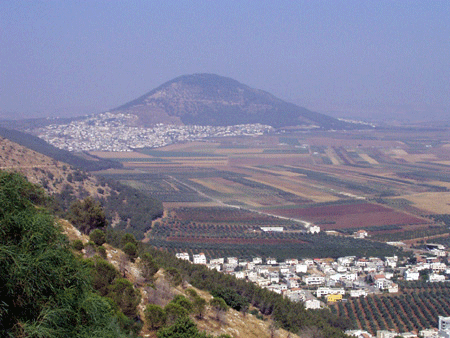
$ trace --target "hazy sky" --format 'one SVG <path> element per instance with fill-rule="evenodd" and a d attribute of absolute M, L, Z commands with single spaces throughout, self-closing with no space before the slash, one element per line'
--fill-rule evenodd
<path fill-rule="evenodd" d="M 180 75 L 208 72 L 230 77 L 250 86 L 268 91 L 283 99 L 323 113 L 372 117 L 385 115 L 390 117 L 420 119 L 424 117 L 450 119 L 450 0 L 402 1 L 363 0 L 333 1 L 310 0 L 306 1 L 243 1 L 150 1 L 74 1 L 0 0 L 0 118 L 75 115 L 105 111 L 125 103 Z"/>

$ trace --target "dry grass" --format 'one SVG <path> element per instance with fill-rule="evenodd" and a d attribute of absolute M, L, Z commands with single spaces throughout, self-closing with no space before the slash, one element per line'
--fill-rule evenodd
<path fill-rule="evenodd" d="M 403 198 L 413 202 L 415 207 L 426 211 L 430 213 L 441 214 L 450 214 L 450 192 L 430 192 L 428 193 L 423 193 L 408 195 L 400 196 Z"/>
<path fill-rule="evenodd" d="M 372 165 L 377 165 L 380 163 L 365 153 L 359 153 L 358 155 L 365 161 Z"/>
<path fill-rule="evenodd" d="M 209 189 L 222 193 L 227 194 L 232 194 L 237 192 L 229 187 L 229 186 L 231 182 L 228 181 L 220 178 L 215 178 L 213 179 L 192 179 L 190 180 L 194 182 L 204 186 L 208 188 Z"/>
<path fill-rule="evenodd" d="M 342 163 L 341 161 L 334 150 L 332 148 L 328 147 L 325 151 L 325 153 L 331 161 L 333 165 L 341 165 Z"/>

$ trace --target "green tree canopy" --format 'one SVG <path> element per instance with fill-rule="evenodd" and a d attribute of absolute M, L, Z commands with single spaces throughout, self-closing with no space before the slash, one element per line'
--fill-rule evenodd
<path fill-rule="evenodd" d="M 89 235 L 90 240 L 96 244 L 98 246 L 99 246 L 103 245 L 106 241 L 106 236 L 105 232 L 99 229 L 95 229 L 91 231 Z"/>
<path fill-rule="evenodd" d="M 142 274 L 143 277 L 148 280 L 153 280 L 154 275 L 158 272 L 159 268 L 159 267 L 155 261 L 150 253 L 146 252 L 140 258 L 139 266 L 141 270 Z"/>
<path fill-rule="evenodd" d="M 72 224 L 85 234 L 89 234 L 93 230 L 99 228 L 105 228 L 107 224 L 104 211 L 99 201 L 95 201 L 92 197 L 87 197 L 83 200 L 78 200 L 72 203 L 69 209 L 68 219 L 72 222 Z"/>
<path fill-rule="evenodd" d="M 161 327 L 166 323 L 166 320 L 167 316 L 165 311 L 161 306 L 153 304 L 148 304 L 145 309 L 144 312 L 145 318 L 147 323 L 153 331 L 154 330 L 158 329 Z"/>
<path fill-rule="evenodd" d="M 108 301 L 93 292 L 89 279 L 89 272 L 81 262 L 71 251 L 67 240 L 52 218 L 46 211 L 34 206 L 40 202 L 39 189 L 28 182 L 20 175 L 0 172 L 0 337 L 46 337 L 50 338 L 77 337 L 124 337 Z"/>

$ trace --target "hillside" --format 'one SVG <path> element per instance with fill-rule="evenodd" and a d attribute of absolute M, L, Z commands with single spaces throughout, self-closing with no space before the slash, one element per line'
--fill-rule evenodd
<path fill-rule="evenodd" d="M 114 272 L 114 284 L 101 282 L 104 287 L 99 295 L 116 298 L 124 314 L 131 320 L 135 315 L 135 310 L 128 311 L 128 303 L 121 303 L 124 297 L 129 297 L 132 303 L 141 298 L 134 290 L 133 283 L 138 287 L 143 282 L 143 299 L 150 299 L 144 294 L 161 288 L 158 283 L 162 282 L 161 289 L 164 293 L 164 279 L 169 275 L 169 282 L 178 277 L 179 281 L 176 285 L 176 290 L 170 291 L 171 296 L 162 303 L 169 302 L 177 294 L 184 294 L 191 284 L 205 300 L 210 298 L 206 292 L 226 292 L 230 307 L 237 300 L 250 308 L 257 317 L 272 318 L 283 328 L 302 335 L 304 331 L 313 328 L 321 328 L 324 337 L 343 337 L 342 329 L 349 325 L 326 310 L 307 312 L 301 304 L 292 302 L 279 295 L 228 275 L 207 269 L 205 266 L 191 264 L 177 259 L 173 255 L 140 242 L 128 233 L 109 228 L 105 239 L 112 247 L 105 246 L 109 251 L 101 250 L 92 243 L 83 246 L 87 255 L 91 257 L 97 253 L 115 260 L 120 273 Z M 51 186 L 57 188 L 64 183 L 72 183 L 68 176 L 75 172 L 70 167 L 6 140 L 0 139 L 2 168 L 11 171 L 19 171 L 36 181 L 47 180 L 47 192 Z M 111 199 L 99 198 L 108 210 L 118 213 L 119 223 L 124 223 L 124 228 L 116 224 L 116 228 L 129 231 L 135 230 L 136 223 L 140 218 L 145 227 L 156 214 L 149 213 L 149 207 L 153 207 L 151 199 L 135 190 L 130 190 L 100 182 L 100 186 L 94 185 L 95 177 L 90 180 L 91 176 L 80 171 L 79 190 L 83 190 L 88 182 L 92 182 L 94 192 L 106 195 L 106 188 Z M 234 337 L 271 337 L 270 320 L 261 322 L 251 315 L 229 310 L 225 319 L 219 319 L 217 312 L 213 314 L 208 310 L 198 324 L 199 330 L 210 330 L 214 333 L 227 333 Z M 140 279 L 133 261 L 138 260 L 148 253 L 157 265 L 167 272 L 158 277 L 153 286 L 149 286 Z M 107 278 L 98 270 L 96 261 L 88 264 L 100 280 Z M 122 248 L 129 256 L 126 262 L 118 248 Z M 279 329 L 278 336 L 287 337 L 287 333 Z M 128 276 L 135 283 L 123 281 L 123 276 Z M 130 245 L 135 247 L 134 254 L 129 251 Z M 120 292 L 123 288 L 127 289 L 130 293 Z M 41 197 L 42 203 L 46 203 L 46 199 Z M 154 336 L 154 332 L 149 332 L 150 336 Z M 9 194 L 13 189 L 7 188 Z M 136 322 L 133 327 L 138 327 Z M 83 193 L 89 195 L 88 191 Z"/>
<path fill-rule="evenodd" d="M 120 163 L 103 159 L 91 157 L 86 155 L 82 156 L 78 156 L 71 152 L 56 148 L 43 140 L 33 135 L 16 130 L 4 128 L 0 127 L 0 137 L 3 137 L 34 151 L 70 165 L 83 170 L 90 171 L 104 170 L 110 168 L 121 168 L 122 166 Z M 31 128 L 36 128 L 39 123 L 38 123 Z M 60 123 L 66 120 L 58 120 Z M 20 127 L 20 121 L 19 123 L 16 127 Z"/>
<path fill-rule="evenodd" d="M 134 262 L 128 261 L 123 251 L 105 243 L 103 246 L 106 250 L 106 259 L 120 271 L 124 271 L 127 277 L 137 288 L 142 296 L 141 301 L 138 307 L 141 317 L 144 318 L 144 310 L 146 305 L 150 303 L 156 304 L 162 306 L 166 306 L 175 295 L 182 295 L 189 299 L 187 289 L 193 289 L 204 299 L 208 302 L 213 298 L 210 293 L 198 289 L 189 284 L 180 285 L 175 287 L 170 282 L 163 268 L 156 273 L 152 289 L 142 282 L 141 270 L 139 266 L 140 258 Z M 226 334 L 236 338 L 240 337 L 251 338 L 271 338 L 271 321 L 267 319 L 262 320 L 251 314 L 245 314 L 230 308 L 222 320 L 218 321 L 212 308 L 207 306 L 203 319 L 199 319 L 192 316 L 200 331 L 204 331 L 214 336 Z M 89 237 L 82 234 L 67 221 L 61 219 L 60 224 L 63 226 L 64 232 L 68 237 L 70 241 L 81 240 L 86 247 L 89 241 Z M 299 336 L 281 329 L 276 329 L 277 337 L 282 338 L 288 337 L 295 338 Z M 154 337 L 156 333 L 145 324 L 141 333 L 145 337 Z M 89 257 L 88 250 L 83 250 L 84 255 Z M 123 262 L 126 262 L 126 267 L 123 266 Z"/>
<path fill-rule="evenodd" d="M 163 210 L 162 203 L 158 200 L 146 194 L 112 180 L 108 180 L 98 176 L 93 175 L 30 149 L 4 138 L 0 137 L 0 170 L 12 171 L 21 173 L 32 183 L 41 185 L 49 195 L 54 197 L 52 206 L 60 215 L 64 215 L 71 203 L 77 199 L 83 199 L 90 196 L 99 201 L 105 209 L 108 222 L 117 229 L 129 228 L 129 232 L 134 232 L 136 237 L 141 238 L 151 225 L 152 220 L 162 215 Z"/>
<path fill-rule="evenodd" d="M 305 108 L 284 101 L 264 91 L 252 88 L 232 79 L 212 74 L 196 74 L 177 77 L 142 96 L 134 100 L 112 110 L 114 112 L 124 112 L 139 115 L 140 123 L 147 124 L 162 123 L 204 125 L 219 126 L 258 123 L 269 125 L 275 127 L 298 126 L 315 126 L 326 129 L 352 129 L 356 126 L 325 115 L 310 111 Z"/>
<path fill-rule="evenodd" d="M 0 137 L 0 169 L 3 170 L 19 172 L 25 176 L 32 183 L 42 185 L 49 195 L 62 193 L 68 186 L 74 192 L 76 199 L 88 195 L 98 198 L 100 195 L 97 190 L 100 184 L 96 178 L 70 166 L 69 164 L 59 161 L 11 141 L 5 138 Z M 110 187 L 104 187 L 104 194 L 109 195 L 111 190 Z"/>

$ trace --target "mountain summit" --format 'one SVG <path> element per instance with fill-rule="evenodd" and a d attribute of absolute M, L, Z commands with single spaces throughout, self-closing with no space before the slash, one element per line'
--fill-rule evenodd
<path fill-rule="evenodd" d="M 249 87 L 233 79 L 212 74 L 192 74 L 178 77 L 164 84 L 144 95 L 111 111 L 116 112 L 125 112 L 134 114 L 138 116 L 142 124 L 167 123 L 222 126 L 255 123 L 267 124 L 276 127 L 315 125 L 325 129 L 340 129 L 355 128 L 350 124 L 346 123 L 325 115 L 310 111 L 305 108 L 284 101 L 267 92 Z"/>

